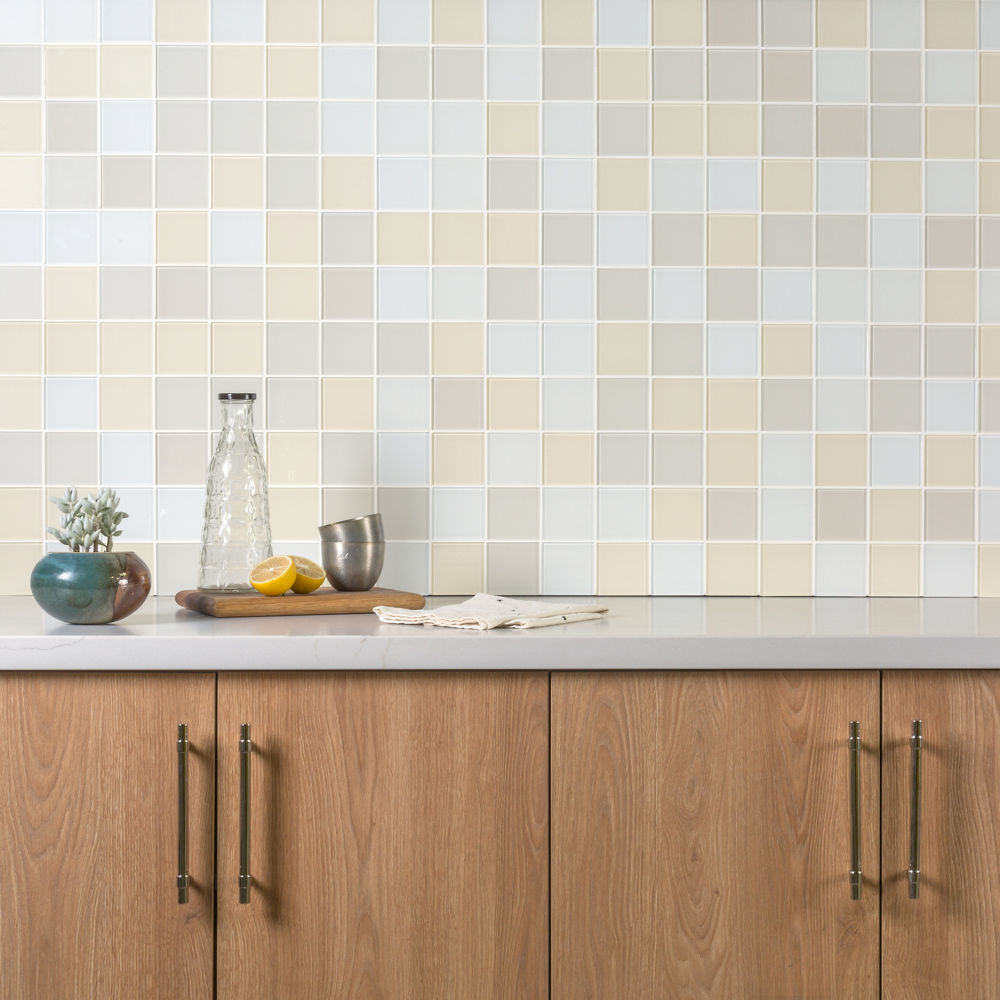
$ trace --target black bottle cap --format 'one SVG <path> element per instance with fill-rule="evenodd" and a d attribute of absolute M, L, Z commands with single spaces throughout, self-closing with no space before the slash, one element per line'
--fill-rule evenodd
<path fill-rule="evenodd" d="M 218 393 L 218 400 L 223 401 L 251 401 L 256 400 L 256 393 L 250 392 L 245 392 L 241 393 Z"/>

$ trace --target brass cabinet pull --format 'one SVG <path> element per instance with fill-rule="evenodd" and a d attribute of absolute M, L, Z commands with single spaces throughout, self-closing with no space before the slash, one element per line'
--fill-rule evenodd
<path fill-rule="evenodd" d="M 250 806 L 251 760 L 252 744 L 249 724 L 242 724 L 240 728 L 239 750 L 240 754 L 240 859 L 239 882 L 239 903 L 245 904 L 250 902 L 250 890 L 252 882 L 250 871 Z"/>
<path fill-rule="evenodd" d="M 188 728 L 187 724 L 177 724 L 178 801 L 178 858 L 176 884 L 179 904 L 187 904 L 189 896 L 188 841 L 188 757 L 189 751 Z"/>
<path fill-rule="evenodd" d="M 850 779 L 850 817 L 851 841 L 850 845 L 851 861 L 849 876 L 852 900 L 861 900 L 862 875 L 860 853 L 860 777 L 859 773 L 860 757 L 860 725 L 858 721 L 851 721 L 849 727 Z"/>
<path fill-rule="evenodd" d="M 919 895 L 920 865 L 920 822 L 921 778 L 922 720 L 912 720 L 911 749 L 912 766 L 911 781 L 910 857 L 908 873 L 909 899 L 917 899 Z"/>

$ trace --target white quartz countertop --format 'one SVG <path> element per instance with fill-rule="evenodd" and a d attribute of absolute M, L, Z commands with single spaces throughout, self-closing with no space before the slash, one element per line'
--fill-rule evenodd
<path fill-rule="evenodd" d="M 30 597 L 0 598 L 0 670 L 106 669 L 110 670 L 525 669 L 665 669 L 1000 668 L 1000 599 L 836 598 L 670 598 L 618 597 L 604 599 L 610 610 L 605 619 L 536 629 L 481 632 L 424 626 L 382 625 L 373 614 L 225 619 L 212 619 L 179 608 L 170 597 L 153 598 L 124 622 L 106 626 L 67 626 L 45 615 Z M 429 607 L 454 602 L 456 598 L 430 598 Z M 553 603 L 590 599 L 552 597 Z"/>

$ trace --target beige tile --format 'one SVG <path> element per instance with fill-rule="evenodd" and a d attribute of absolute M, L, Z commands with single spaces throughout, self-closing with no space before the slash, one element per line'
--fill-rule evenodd
<path fill-rule="evenodd" d="M 45 553 L 42 544 L 37 541 L 29 542 L 11 542 L 0 544 L 0 561 L 6 570 L 0 579 L 0 596 L 15 596 L 24 595 L 29 592 L 27 583 L 34 565 Z"/>
<path fill-rule="evenodd" d="M 644 323 L 599 323 L 597 329 L 597 375 L 616 376 L 640 376 L 649 374 L 649 325 Z"/>
<path fill-rule="evenodd" d="M 983 162 L 979 164 L 979 212 L 994 214 L 1000 213 L 1000 163 Z"/>
<path fill-rule="evenodd" d="M 112 377 L 100 379 L 100 427 L 101 431 L 114 430 L 152 430 L 154 426 L 153 415 L 153 380 L 147 377 Z"/>
<path fill-rule="evenodd" d="M 542 40 L 544 45 L 594 45 L 594 0 L 542 0 Z"/>
<path fill-rule="evenodd" d="M 748 4 L 743 0 L 707 0 L 707 32 L 709 46 L 752 46 L 759 43 L 757 4 Z"/>
<path fill-rule="evenodd" d="M 434 542 L 431 547 L 431 582 L 432 592 L 439 595 L 463 595 L 481 592 L 484 586 L 483 579 L 483 544 L 472 542 Z"/>
<path fill-rule="evenodd" d="M 865 486 L 867 482 L 867 436 L 862 434 L 827 434 L 816 434 L 816 485 L 834 487 Z"/>
<path fill-rule="evenodd" d="M 322 0 L 322 42 L 359 43 L 371 42 L 375 40 L 375 21 L 374 14 L 375 0 Z"/>
<path fill-rule="evenodd" d="M 318 99 L 320 95 L 319 76 L 319 48 L 314 46 L 278 46 L 272 45 L 267 47 L 267 67 L 266 74 L 267 96 L 273 98 Z"/>
<path fill-rule="evenodd" d="M 957 108 L 935 107 L 926 109 L 926 136 L 925 141 L 927 158 L 962 159 L 974 159 L 976 155 L 976 114 L 974 108 Z"/>
<path fill-rule="evenodd" d="M 210 341 L 208 324 L 193 322 L 162 322 L 156 324 L 156 374 L 186 374 L 190 375 L 209 374 L 209 345 Z"/>
<path fill-rule="evenodd" d="M 323 430 L 373 430 L 373 379 L 367 378 L 324 378 L 322 388 Z"/>
<path fill-rule="evenodd" d="M 765 324 L 762 328 L 762 375 L 771 377 L 790 376 L 812 376 L 812 351 L 813 331 L 811 326 L 794 324 Z"/>
<path fill-rule="evenodd" d="M 744 214 L 736 215 L 713 213 L 708 216 L 708 264 L 714 267 L 741 266 L 756 266 L 758 262 L 758 215 Z"/>
<path fill-rule="evenodd" d="M 654 489 L 652 497 L 652 539 L 659 541 L 700 541 L 704 538 L 703 491 L 699 489 L 680 488 L 678 489 Z"/>
<path fill-rule="evenodd" d="M 97 267 L 47 267 L 44 271 L 45 295 L 45 316 L 49 321 L 70 320 L 95 321 L 97 317 Z"/>
<path fill-rule="evenodd" d="M 916 489 L 872 489 L 870 493 L 870 535 L 872 541 L 889 542 L 918 541 L 922 538 L 921 491 Z"/>
<path fill-rule="evenodd" d="M 97 96 L 97 48 L 93 46 L 54 46 L 50 45 L 45 47 L 45 94 L 47 98 L 92 98 Z"/>
<path fill-rule="evenodd" d="M 270 521 L 273 537 L 277 540 L 313 540 L 321 513 L 321 490 L 317 487 L 279 487 L 269 488 Z"/>
<path fill-rule="evenodd" d="M 928 541 L 955 542 L 974 541 L 975 537 L 975 491 L 970 490 L 927 490 L 924 497 L 925 509 L 924 540 Z"/>
<path fill-rule="evenodd" d="M 672 156 L 695 157 L 704 155 L 703 114 L 703 105 L 694 105 L 654 104 L 652 113 L 653 143 L 652 147 L 654 156 Z"/>
<path fill-rule="evenodd" d="M 808 212 L 813 210 L 813 162 L 809 160 L 767 160 L 763 160 L 762 190 L 762 201 L 764 212 Z"/>
<path fill-rule="evenodd" d="M 207 264 L 209 260 L 208 249 L 208 212 L 158 212 L 156 216 L 156 264 Z"/>
<path fill-rule="evenodd" d="M 437 265 L 482 265 L 484 261 L 484 215 L 480 213 L 451 213 L 437 212 L 432 215 L 432 231 L 433 263 Z"/>
<path fill-rule="evenodd" d="M 320 319 L 320 269 L 316 267 L 286 267 L 268 267 L 266 274 L 267 304 L 267 317 L 271 320 L 298 321 L 314 321 Z"/>
<path fill-rule="evenodd" d="M 484 381 L 477 377 L 435 378 L 433 384 L 433 426 L 435 430 L 482 430 L 484 426 Z"/>
<path fill-rule="evenodd" d="M 706 469 L 706 483 L 710 486 L 744 486 L 755 485 L 758 480 L 758 458 L 759 436 L 754 433 L 709 433 L 706 439 L 707 458 Z"/>
<path fill-rule="evenodd" d="M 488 380 L 488 429 L 493 430 L 534 430 L 538 428 L 538 399 L 539 391 L 538 378 L 493 378 Z"/>
<path fill-rule="evenodd" d="M 754 104 L 721 104 L 709 103 L 708 108 L 708 156 L 739 156 L 748 157 L 758 155 L 759 149 L 758 118 L 758 106 Z"/>
<path fill-rule="evenodd" d="M 920 576 L 920 546 L 900 544 L 873 544 L 870 548 L 870 596 L 889 597 L 912 596 L 921 593 Z"/>
<path fill-rule="evenodd" d="M 868 11 L 866 0 L 817 0 L 816 13 L 816 45 L 822 47 L 864 48 L 868 45 L 867 32 Z"/>
<path fill-rule="evenodd" d="M 995 160 L 1000 159 L 1000 107 L 982 107 L 980 113 L 979 155 L 981 159 Z"/>
<path fill-rule="evenodd" d="M 977 45 L 977 5 L 975 0 L 925 0 L 925 44 L 928 49 L 975 49 Z"/>
<path fill-rule="evenodd" d="M 925 321 L 931 323 L 975 323 L 976 309 L 976 272 L 955 270 L 927 270 L 925 274 Z"/>
<path fill-rule="evenodd" d="M 598 99 L 620 101 L 644 101 L 649 99 L 650 87 L 648 67 L 648 50 L 644 48 L 612 49 L 603 47 L 598 49 Z"/>
<path fill-rule="evenodd" d="M 484 371 L 484 332 L 482 323 L 448 322 L 437 322 L 432 325 L 432 367 L 434 375 L 482 375 Z"/>
<path fill-rule="evenodd" d="M 816 540 L 821 541 L 864 541 L 866 537 L 866 496 L 863 489 L 818 489 L 816 493 Z"/>
<path fill-rule="evenodd" d="M 33 488 L 1 488 L 0 493 L 0 537 L 6 540 L 34 540 L 39 537 L 43 513 L 43 498 L 41 489 Z"/>
<path fill-rule="evenodd" d="M 156 42 L 161 43 L 204 43 L 209 41 L 209 16 L 210 0 L 171 0 L 170 4 L 158 4 L 156 8 Z"/>
<path fill-rule="evenodd" d="M 100 324 L 100 371 L 106 375 L 129 375 L 152 374 L 155 366 L 153 352 L 154 340 L 152 323 L 113 322 Z"/>
<path fill-rule="evenodd" d="M 214 156 L 212 160 L 212 207 L 218 209 L 261 209 L 264 204 L 264 158 L 253 156 Z"/>
<path fill-rule="evenodd" d="M 703 379 L 690 379 L 654 378 L 652 382 L 652 404 L 653 410 L 652 429 L 659 431 L 691 431 L 704 429 L 704 403 L 705 383 Z"/>
<path fill-rule="evenodd" d="M 937 435 L 931 434 L 925 436 L 924 484 L 928 487 L 957 487 L 974 488 L 976 483 L 976 460 L 975 437 L 971 435 Z"/>
<path fill-rule="evenodd" d="M 995 597 L 1000 596 L 1000 545 L 979 545 L 978 550 L 978 566 L 979 578 L 978 597 Z"/>
<path fill-rule="evenodd" d="M 817 152 L 820 157 L 864 157 L 868 150 L 867 140 L 868 126 L 866 107 L 857 107 L 819 106 L 817 110 Z"/>
<path fill-rule="evenodd" d="M 487 109 L 488 151 L 490 155 L 511 155 L 534 156 L 538 155 L 538 105 L 534 103 L 495 102 L 489 104 Z"/>
<path fill-rule="evenodd" d="M 708 427 L 709 431 L 753 431 L 758 429 L 758 384 L 756 379 L 725 379 L 708 379 L 707 384 L 707 405 Z"/>
<path fill-rule="evenodd" d="M 706 545 L 706 594 L 713 596 L 755 596 L 758 592 L 758 546 L 753 543 L 740 542 L 732 543 L 715 542 Z"/>
<path fill-rule="evenodd" d="M 41 373 L 43 366 L 43 341 L 41 324 L 36 322 L 0 322 L 0 356 L 3 360 L 3 371 L 8 374 L 30 374 Z"/>
<path fill-rule="evenodd" d="M 299 431 L 294 432 L 270 432 L 267 436 L 267 464 L 269 484 L 280 486 L 301 486 L 319 482 L 319 434 Z"/>
<path fill-rule="evenodd" d="M 653 45 L 658 46 L 699 46 L 703 44 L 704 36 L 704 10 L 702 0 L 653 0 L 652 8 L 653 26 Z"/>
<path fill-rule="evenodd" d="M 708 272 L 707 293 L 708 319 L 715 321 L 753 321 L 759 316 L 759 298 L 758 294 L 759 275 L 753 269 L 714 268 Z"/>
<path fill-rule="evenodd" d="M 984 326 L 980 328 L 979 345 L 979 376 L 985 378 L 1000 378 L 1000 326 Z"/>
<path fill-rule="evenodd" d="M 642 595 L 649 593 L 648 546 L 644 543 L 604 542 L 597 545 L 597 591 L 603 595 Z"/>
<path fill-rule="evenodd" d="M 448 433 L 433 434 L 432 463 L 432 481 L 435 486 L 450 485 L 480 485 L 484 483 L 484 435 L 480 433 Z"/>
<path fill-rule="evenodd" d="M 586 433 L 545 433 L 543 437 L 543 485 L 594 485 L 594 435 Z"/>
<path fill-rule="evenodd" d="M 32 153 L 42 151 L 42 101 L 19 101 L 9 100 L 0 102 L 0 153 Z"/>
<path fill-rule="evenodd" d="M 267 0 L 267 42 L 272 43 L 299 43 L 318 42 L 320 38 L 320 8 L 316 0 Z"/>
<path fill-rule="evenodd" d="M 0 416 L 0 427 L 4 430 L 41 430 L 43 426 L 42 381 L 41 377 L 25 376 L 0 376 L 0 397 L 5 401 Z"/>
<path fill-rule="evenodd" d="M 267 231 L 267 260 L 270 265 L 318 265 L 318 234 L 319 216 L 313 212 L 269 212 L 266 219 Z"/>
<path fill-rule="evenodd" d="M 812 54 L 808 51 L 782 50 L 765 50 L 762 57 L 762 96 L 764 101 L 780 101 L 787 102 L 808 101 L 812 100 Z"/>
<path fill-rule="evenodd" d="M 976 263 L 976 219 L 971 216 L 928 216 L 925 223 L 926 243 L 925 263 L 928 268 L 974 268 Z"/>
<path fill-rule="evenodd" d="M 44 340 L 46 374 L 52 375 L 67 374 L 91 374 L 97 371 L 97 323 L 60 323 L 52 322 L 45 325 Z M 4 357 L 4 371 L 9 370 Z"/>
<path fill-rule="evenodd" d="M 385 265 L 426 265 L 429 261 L 430 248 L 429 217 L 428 213 L 412 212 L 380 212 L 377 216 L 378 250 L 378 263 Z"/>
<path fill-rule="evenodd" d="M 887 160 L 873 160 L 870 164 L 870 192 L 871 212 L 876 213 L 919 213 L 923 210 L 922 165 L 918 162 Z"/>
<path fill-rule="evenodd" d="M 102 97 L 116 99 L 148 99 L 154 96 L 154 58 L 152 45 L 102 45 L 100 49 L 100 84 Z"/>
<path fill-rule="evenodd" d="M 0 156 L 0 210 L 39 210 L 42 206 L 42 181 L 43 173 L 41 156 Z"/>
<path fill-rule="evenodd" d="M 266 75 L 265 47 L 261 45 L 213 45 L 211 49 L 211 82 L 213 98 L 240 99 L 264 98 L 266 91 L 265 85 Z"/>
<path fill-rule="evenodd" d="M 263 373 L 263 354 L 264 334 L 263 325 L 259 323 L 227 322 L 217 322 L 212 324 L 212 370 L 214 374 L 236 374 L 255 375 Z"/>
<path fill-rule="evenodd" d="M 476 45 L 484 43 L 483 5 L 467 2 L 467 0 L 432 0 L 433 18 L 432 22 L 433 42 L 437 44 L 453 44 Z"/>
<path fill-rule="evenodd" d="M 705 260 L 705 216 L 699 213 L 655 213 L 652 217 L 652 262 L 654 267 L 703 267 Z"/>
<path fill-rule="evenodd" d="M 488 226 L 488 251 L 487 262 L 491 265 L 538 265 L 538 217 L 536 213 L 491 213 L 487 214 Z"/>
<path fill-rule="evenodd" d="M 708 489 L 707 494 L 707 538 L 716 541 L 738 541 L 755 540 L 757 533 L 757 510 L 756 505 L 757 491 L 753 489 Z"/>
<path fill-rule="evenodd" d="M 375 174 L 374 157 L 322 157 L 322 207 L 326 210 L 348 209 L 353 210 L 375 209 L 374 189 L 374 180 Z"/>
<path fill-rule="evenodd" d="M 812 546 L 805 544 L 774 544 L 761 545 L 761 596 L 808 596 L 813 593 L 812 562 Z"/>
<path fill-rule="evenodd" d="M 982 52 L 980 56 L 980 70 L 979 74 L 980 90 L 980 103 L 993 105 L 1000 104 L 1000 52 Z"/>

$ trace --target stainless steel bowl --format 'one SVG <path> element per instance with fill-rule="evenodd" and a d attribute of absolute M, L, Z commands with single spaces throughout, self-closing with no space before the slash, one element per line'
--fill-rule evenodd
<path fill-rule="evenodd" d="M 374 588 L 383 567 L 385 554 L 385 541 L 363 542 L 353 542 L 331 541 L 324 539 L 321 543 L 322 563 L 330 583 L 335 589 L 343 591 L 366 591 Z"/>
<path fill-rule="evenodd" d="M 385 541 L 382 520 L 380 512 L 321 525 L 318 530 L 323 542 L 364 543 L 377 543 Z"/>

